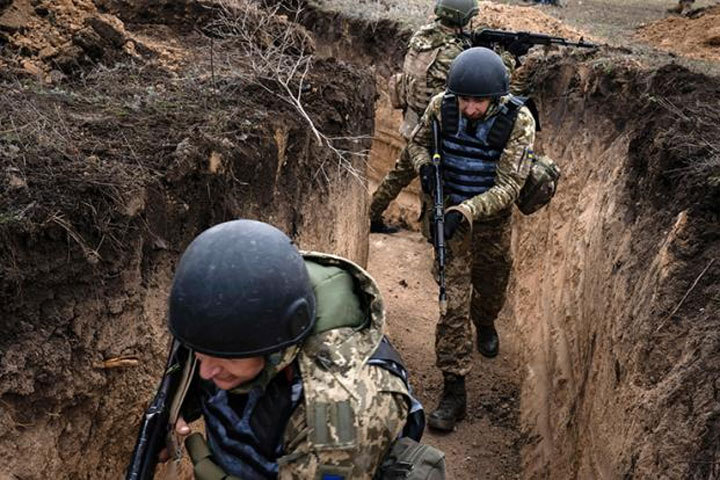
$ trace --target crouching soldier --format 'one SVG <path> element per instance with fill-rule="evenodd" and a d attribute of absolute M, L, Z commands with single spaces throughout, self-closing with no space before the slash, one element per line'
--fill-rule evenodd
<path fill-rule="evenodd" d="M 347 260 L 331 255 L 299 252 L 284 233 L 267 224 L 250 220 L 237 220 L 220 224 L 200 234 L 187 248 L 177 267 L 170 296 L 169 328 L 177 343 L 187 351 L 184 378 L 173 401 L 180 413 L 177 419 L 169 418 L 180 438 L 191 434 L 188 423 L 202 416 L 207 440 L 195 432 L 186 441 L 197 479 L 370 479 L 397 474 L 398 461 L 409 448 L 427 452 L 428 447 L 417 443 L 425 426 L 422 408 L 409 392 L 406 370 L 398 354 L 383 335 L 384 305 L 375 282 L 363 269 Z M 429 455 L 437 472 L 444 471 L 443 455 L 436 450 Z"/>

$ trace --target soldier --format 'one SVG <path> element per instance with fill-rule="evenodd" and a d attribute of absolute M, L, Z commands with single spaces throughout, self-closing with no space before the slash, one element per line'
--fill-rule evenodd
<path fill-rule="evenodd" d="M 536 124 L 522 97 L 509 96 L 508 74 L 500 56 L 487 48 L 477 47 L 466 50 L 455 59 L 450 67 L 447 90 L 432 99 L 408 145 L 409 156 L 424 185 L 433 177 L 429 151 L 433 144 L 432 123 L 437 120 L 441 126 L 442 177 L 446 206 L 444 234 L 448 245 L 446 275 L 448 304 L 446 313 L 440 316 L 436 331 L 436 349 L 437 365 L 443 373 L 444 389 L 438 408 L 429 415 L 428 425 L 433 428 L 449 431 L 465 416 L 466 404 L 465 378 L 471 367 L 472 342 L 471 319 L 476 328 L 478 350 L 486 357 L 496 357 L 499 347 L 499 340 L 493 323 L 504 303 L 512 259 L 510 249 L 511 211 L 530 169 Z M 429 219 L 427 214 L 423 222 L 427 236 Z M 423 208 L 426 213 L 433 209 Z"/>
<path fill-rule="evenodd" d="M 300 254 L 286 235 L 270 225 L 250 220 L 237 220 L 217 225 L 199 235 L 184 252 L 177 269 L 170 294 L 169 328 L 175 338 L 193 352 L 197 369 L 174 431 L 185 437 L 191 432 L 187 422 L 203 415 L 207 442 L 196 432 L 186 441 L 199 480 L 242 478 L 248 480 L 272 478 L 289 479 L 372 479 L 395 440 L 400 436 L 420 437 L 424 423 L 421 406 L 408 394 L 407 374 L 397 353 L 383 336 L 384 308 L 376 283 L 364 270 L 347 260 L 335 256 L 313 253 Z"/>
<path fill-rule="evenodd" d="M 408 44 L 408 50 L 404 60 L 403 72 L 394 76 L 390 83 L 390 93 L 394 108 L 403 108 L 404 117 L 399 131 L 406 142 L 432 97 L 444 90 L 450 62 L 465 49 L 465 42 L 462 37 L 463 29 L 477 13 L 477 0 L 437 0 L 435 11 L 436 19 L 433 23 L 423 26 L 413 34 Z M 406 148 L 403 148 L 394 167 L 384 178 L 372 196 L 370 207 L 371 232 L 380 233 L 392 233 L 397 230 L 386 225 L 381 216 L 390 203 L 414 178 L 415 173 Z"/>
<path fill-rule="evenodd" d="M 678 0 L 678 4 L 674 7 L 668 9 L 668 13 L 674 13 L 682 15 L 687 15 L 690 11 L 691 7 L 695 0 Z"/>

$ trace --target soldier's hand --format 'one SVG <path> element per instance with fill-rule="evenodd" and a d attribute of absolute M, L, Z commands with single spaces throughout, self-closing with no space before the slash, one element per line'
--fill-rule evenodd
<path fill-rule="evenodd" d="M 432 194 L 434 190 L 435 171 L 435 167 L 430 163 L 426 163 L 421 166 L 419 170 L 420 181 L 421 185 L 422 191 L 428 194 Z"/>
<path fill-rule="evenodd" d="M 463 223 L 464 217 L 460 212 L 453 210 L 445 215 L 444 220 L 444 236 L 446 240 L 450 240 L 459 226 Z"/>
<path fill-rule="evenodd" d="M 183 438 L 187 436 L 192 432 L 189 426 L 182 416 L 180 416 L 177 421 L 175 425 L 175 432 L 179 437 Z M 158 456 L 159 462 L 166 462 L 170 457 L 167 446 L 161 450 Z"/>

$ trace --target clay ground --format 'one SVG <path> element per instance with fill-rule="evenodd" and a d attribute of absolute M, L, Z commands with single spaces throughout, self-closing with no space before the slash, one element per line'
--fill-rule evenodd
<path fill-rule="evenodd" d="M 469 392 L 468 417 L 455 432 L 445 435 L 426 431 L 424 441 L 443 450 L 446 455 L 449 479 L 465 480 L 488 479 L 512 479 L 520 477 L 520 460 L 519 451 L 521 437 L 518 426 L 519 378 L 514 359 L 516 350 L 514 339 L 507 336 L 506 323 L 500 320 L 498 326 L 501 338 L 501 352 L 495 359 L 489 360 L 475 352 L 475 367 L 466 380 Z M 442 389 L 442 376 L 434 366 L 434 327 L 438 314 L 436 285 L 430 273 L 432 258 L 432 248 L 418 232 L 406 230 L 394 235 L 372 234 L 370 241 L 369 271 L 378 282 L 385 296 L 388 319 L 388 333 L 400 351 L 411 371 L 411 379 L 417 395 L 428 412 L 435 406 Z"/>

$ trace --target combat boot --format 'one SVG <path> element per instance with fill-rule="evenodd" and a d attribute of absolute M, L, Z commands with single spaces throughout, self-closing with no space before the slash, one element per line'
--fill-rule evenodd
<path fill-rule="evenodd" d="M 381 219 L 376 220 L 371 220 L 370 228 L 370 232 L 374 233 L 393 234 L 398 232 L 399 230 L 398 228 L 387 224 Z"/>
<path fill-rule="evenodd" d="M 444 384 L 443 393 L 437 408 L 431 413 L 428 419 L 428 425 L 430 428 L 442 431 L 452 431 L 458 422 L 464 419 L 466 414 L 467 397 L 464 377 L 448 373 L 443 373 L 444 379 Z"/>
<path fill-rule="evenodd" d="M 479 352 L 485 357 L 490 358 L 497 356 L 499 349 L 499 338 L 496 329 L 492 326 L 479 325 L 476 329 L 477 337 L 477 347 Z"/>

